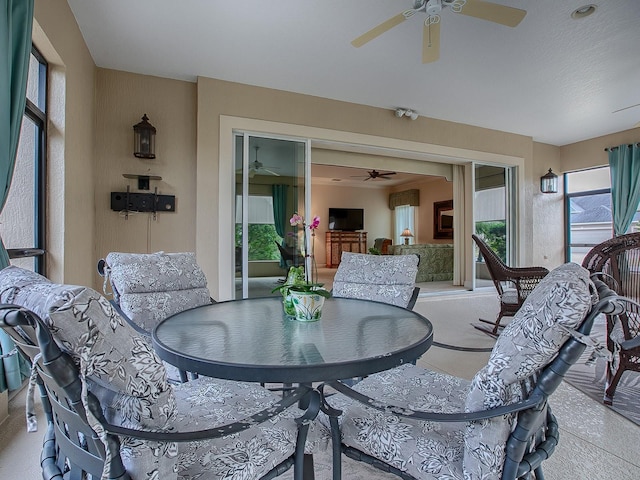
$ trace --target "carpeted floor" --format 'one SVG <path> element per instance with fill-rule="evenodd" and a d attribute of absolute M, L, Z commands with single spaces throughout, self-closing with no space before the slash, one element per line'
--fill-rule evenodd
<path fill-rule="evenodd" d="M 591 350 L 587 349 L 578 363 L 571 368 L 565 378 L 566 381 L 586 394 L 591 398 L 599 402 L 603 401 L 605 379 L 607 364 L 605 358 L 598 358 L 593 364 L 586 365 Z M 640 404 L 638 400 L 640 393 L 640 372 L 625 372 L 622 377 L 614 395 L 612 409 L 639 425 L 640 425 Z M 606 348 L 606 333 L 605 316 L 600 316 L 594 324 L 591 336 Z"/>

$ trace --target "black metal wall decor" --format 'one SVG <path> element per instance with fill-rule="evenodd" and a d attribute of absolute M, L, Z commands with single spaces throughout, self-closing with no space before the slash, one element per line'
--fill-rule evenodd
<path fill-rule="evenodd" d="M 141 122 L 133 126 L 134 132 L 134 156 L 138 158 L 149 159 L 155 159 L 155 146 L 156 128 L 148 122 L 148 118 L 146 114 L 144 114 Z"/>

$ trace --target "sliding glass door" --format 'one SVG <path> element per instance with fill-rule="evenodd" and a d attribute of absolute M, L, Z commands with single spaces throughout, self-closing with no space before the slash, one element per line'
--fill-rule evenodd
<path fill-rule="evenodd" d="M 515 167 L 507 167 L 476 164 L 474 168 L 474 228 L 475 234 L 482 238 L 498 255 L 507 264 L 512 264 L 512 260 L 515 256 L 515 244 L 514 240 L 515 226 L 514 216 L 515 194 L 514 182 L 515 176 Z M 483 259 L 475 245 L 474 246 L 475 278 L 475 287 L 492 286 L 492 281 Z"/>
<path fill-rule="evenodd" d="M 291 227 L 289 220 L 295 212 L 305 215 L 305 207 L 308 203 L 310 148 L 308 140 L 267 137 L 244 132 L 235 132 L 234 153 L 236 174 L 235 191 L 235 298 L 246 298 L 270 295 L 272 291 L 286 275 L 288 266 L 304 263 L 302 233 Z"/>

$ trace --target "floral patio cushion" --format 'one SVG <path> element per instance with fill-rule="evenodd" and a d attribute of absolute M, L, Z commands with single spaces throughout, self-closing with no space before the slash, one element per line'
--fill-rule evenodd
<path fill-rule="evenodd" d="M 529 393 L 527 383 L 530 377 L 553 359 L 570 335 L 569 331 L 581 324 L 592 305 L 595 291 L 587 270 L 574 263 L 568 263 L 558 267 L 548 274 L 532 292 L 514 318 L 504 329 L 498 338 L 487 365 L 474 376 L 465 406 L 468 411 L 481 410 L 517 402 Z M 494 419 L 471 423 L 468 427 L 465 446 L 465 470 L 474 478 L 499 478 L 504 460 L 504 445 L 512 428 L 514 416 L 502 419 Z"/>
<path fill-rule="evenodd" d="M 574 329 L 582 322 L 592 305 L 593 290 L 588 271 L 575 264 L 564 264 L 547 275 L 529 296 L 521 309 L 499 337 L 487 365 L 478 372 L 471 382 L 409 365 L 369 376 L 352 388 L 382 402 L 403 406 L 411 410 L 454 413 L 483 410 L 516 402 L 529 392 L 532 376 L 553 359 L 569 336 L 568 330 Z M 510 416 L 467 424 L 423 422 L 377 411 L 338 394 L 329 398 L 329 404 L 344 411 L 339 419 L 344 443 L 379 459 L 419 479 L 440 480 L 496 480 L 501 478 L 505 455 L 504 446 L 515 420 Z"/>
<path fill-rule="evenodd" d="M 193 252 L 175 253 L 167 253 L 161 252 L 145 254 L 111 252 L 105 258 L 105 282 L 110 281 L 115 300 L 127 317 L 144 330 L 150 332 L 162 320 L 176 313 L 210 303 L 211 299 L 204 273 L 197 263 Z"/>
<path fill-rule="evenodd" d="M 55 284 L 35 273 L 12 266 L 0 271 L 0 302 L 18 304 L 38 314 L 52 330 L 56 340 L 78 363 L 83 383 L 83 403 L 89 390 L 100 398 L 107 421 L 124 426 L 162 431 L 184 431 L 209 428 L 228 423 L 261 410 L 280 399 L 277 395 L 257 385 L 207 378 L 201 378 L 173 388 L 167 381 L 165 369 L 145 337 L 140 335 L 118 315 L 106 299 L 90 288 Z M 122 438 L 122 454 L 127 470 L 133 479 L 161 479 L 230 478 L 242 480 L 257 479 L 294 452 L 297 428 L 294 418 L 302 413 L 294 406 L 272 419 L 231 437 L 183 443 L 142 441 L 129 438 Z M 325 448 L 329 433 L 314 425 L 308 448 Z M 105 442 L 106 438 L 98 421 L 89 414 L 89 423 Z"/>
<path fill-rule="evenodd" d="M 333 282 L 333 296 L 377 301 L 404 307 L 408 305 L 414 290 L 419 258 L 415 255 L 374 255 L 343 252 L 340 263 Z"/>

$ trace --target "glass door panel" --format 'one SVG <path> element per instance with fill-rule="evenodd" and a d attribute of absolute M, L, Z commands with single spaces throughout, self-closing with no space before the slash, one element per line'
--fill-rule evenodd
<path fill-rule="evenodd" d="M 474 228 L 475 234 L 482 238 L 498 255 L 506 264 L 510 264 L 512 256 L 512 235 L 511 206 L 514 202 L 511 194 L 514 190 L 511 186 L 513 177 L 511 168 L 476 164 L 474 168 Z M 483 259 L 474 243 L 475 281 L 475 287 L 481 287 L 492 286 L 492 281 Z"/>
<path fill-rule="evenodd" d="M 304 262 L 302 254 L 303 240 L 289 223 L 289 219 L 297 212 L 304 214 L 306 202 L 305 172 L 307 167 L 306 141 L 272 138 L 243 133 L 237 133 L 235 139 L 236 192 L 235 199 L 235 298 L 246 298 L 280 294 L 271 292 L 286 275 L 289 266 Z"/>

